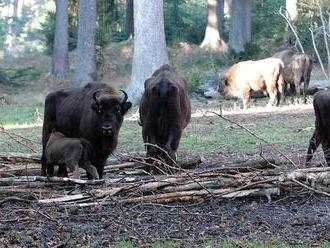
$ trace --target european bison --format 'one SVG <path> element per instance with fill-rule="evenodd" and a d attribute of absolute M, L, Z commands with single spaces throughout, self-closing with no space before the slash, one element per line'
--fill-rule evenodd
<path fill-rule="evenodd" d="M 303 95 L 305 95 L 309 85 L 312 68 L 312 60 L 308 55 L 304 54 L 296 53 L 289 49 L 279 52 L 274 54 L 273 57 L 281 59 L 284 64 L 284 68 L 283 77 L 286 85 L 285 87 L 286 89 L 288 84 L 290 87 L 291 93 L 296 93 L 296 95 L 300 95 L 301 91 L 300 85 L 304 82 L 303 91 Z"/>
<path fill-rule="evenodd" d="M 246 109 L 251 97 L 252 92 L 255 91 L 268 92 L 270 99 L 267 106 L 270 106 L 275 104 L 278 105 L 284 92 L 283 69 L 283 64 L 280 59 L 273 58 L 261 59 L 263 60 L 253 61 L 252 60 L 240 62 L 230 67 L 220 82 L 218 91 L 226 97 L 230 96 L 235 97 L 242 98 L 244 110 Z"/>
<path fill-rule="evenodd" d="M 46 175 L 46 165 L 45 148 L 50 135 L 53 129 L 63 133 L 66 137 L 83 138 L 90 142 L 94 151 L 94 156 L 90 157 L 91 162 L 97 169 L 100 179 L 103 175 L 103 170 L 107 157 L 113 152 L 117 145 L 119 130 L 122 124 L 124 114 L 128 111 L 131 106 L 131 102 L 127 101 L 127 94 L 123 91 L 124 97 L 120 96 L 113 88 L 103 83 L 90 83 L 82 88 L 76 88 L 56 91 L 47 95 L 45 102 L 44 120 L 42 136 L 42 143 L 43 147 L 42 158 L 42 175 Z M 60 170 L 58 174 L 64 174 Z"/>
<path fill-rule="evenodd" d="M 316 119 L 315 120 L 315 130 L 309 142 L 309 145 L 307 153 L 306 161 L 306 165 L 308 165 L 313 156 L 314 153 L 320 144 L 322 144 L 322 147 L 327 164 L 330 166 L 330 91 L 328 90 L 318 92 L 315 96 L 313 103 L 315 114 Z"/>
<path fill-rule="evenodd" d="M 80 178 L 80 175 L 78 167 L 85 169 L 87 173 L 91 175 L 93 179 L 99 179 L 98 173 L 95 167 L 91 163 L 89 158 L 93 156 L 93 149 L 91 145 L 87 140 L 80 138 L 69 138 L 65 136 L 60 132 L 53 131 L 50 136 L 46 145 L 45 156 L 46 158 L 47 176 L 53 176 L 54 170 L 54 166 L 58 165 L 60 169 L 62 167 L 69 168 L 70 172 L 74 172 L 74 178 Z M 63 171 L 67 169 L 62 169 Z"/>
<path fill-rule="evenodd" d="M 175 154 L 179 144 L 183 130 L 189 122 L 191 117 L 191 109 L 190 102 L 187 91 L 187 84 L 185 80 L 175 73 L 173 69 L 168 65 L 165 65 L 155 71 L 151 78 L 147 79 L 145 82 L 145 91 L 141 99 L 139 111 L 140 117 L 140 123 L 142 127 L 142 133 L 144 142 L 147 148 L 147 157 L 152 158 L 161 158 L 170 164 L 177 159 Z M 154 145 L 158 146 L 168 153 L 169 157 L 157 147 Z"/>

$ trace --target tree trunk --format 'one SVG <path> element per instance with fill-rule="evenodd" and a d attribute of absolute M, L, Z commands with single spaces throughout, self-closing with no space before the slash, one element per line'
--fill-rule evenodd
<path fill-rule="evenodd" d="M 216 0 L 208 0 L 208 7 L 207 26 L 205 32 L 204 40 L 200 46 L 200 47 L 205 49 L 208 50 L 219 52 L 226 52 L 227 48 L 227 46 L 223 40 L 221 39 L 219 31 L 218 8 L 218 1 Z"/>
<path fill-rule="evenodd" d="M 295 22 L 297 21 L 298 15 L 297 0 L 286 0 L 286 3 L 287 17 L 292 23 L 295 27 Z M 292 33 L 287 24 L 286 28 L 285 43 L 289 46 L 290 46 L 294 45 L 296 40 L 294 35 Z"/>
<path fill-rule="evenodd" d="M 130 84 L 127 89 L 131 100 L 134 105 L 138 103 L 144 90 L 144 81 L 151 76 L 155 70 L 159 68 L 163 65 L 169 63 L 166 46 L 164 27 L 163 6 L 163 0 L 139 0 L 134 2 L 134 49 L 131 80 Z"/>
<path fill-rule="evenodd" d="M 244 51 L 245 44 L 251 40 L 251 20 L 252 0 L 232 0 L 232 8 L 230 26 L 229 41 L 229 45 L 235 52 L 239 52 Z"/>
<path fill-rule="evenodd" d="M 75 72 L 73 78 L 73 82 L 75 85 L 82 86 L 94 80 L 96 76 L 95 55 L 95 43 L 96 21 L 96 0 L 80 0 L 79 3 L 78 37 L 76 55 L 76 59 Z"/>
<path fill-rule="evenodd" d="M 298 12 L 297 1 L 299 0 L 286 0 L 286 9 L 288 12 L 288 14 L 291 20 L 294 22 L 297 20 L 298 16 Z"/>
<path fill-rule="evenodd" d="M 17 43 L 17 37 L 18 13 L 19 0 L 15 0 L 11 3 L 9 3 L 9 14 L 8 16 L 10 17 L 8 34 L 7 34 L 5 43 L 6 45 L 6 55 L 15 55 L 16 51 Z"/>
<path fill-rule="evenodd" d="M 228 17 L 229 19 L 231 15 L 232 4 L 232 0 L 224 0 L 224 16 Z"/>
<path fill-rule="evenodd" d="M 134 9 L 133 0 L 126 0 L 126 29 L 127 37 L 128 39 L 132 39 L 134 36 Z"/>
<path fill-rule="evenodd" d="M 218 28 L 220 36 L 221 37 L 225 36 L 224 35 L 224 0 L 217 0 L 217 10 L 218 24 Z"/>
<path fill-rule="evenodd" d="M 69 69 L 68 46 L 68 0 L 57 0 L 56 3 L 55 29 L 54 42 L 53 52 L 52 65 L 52 76 L 58 80 L 67 80 L 69 77 Z"/>

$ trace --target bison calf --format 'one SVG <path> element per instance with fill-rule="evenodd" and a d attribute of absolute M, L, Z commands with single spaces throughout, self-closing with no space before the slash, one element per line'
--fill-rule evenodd
<path fill-rule="evenodd" d="M 279 105 L 282 96 L 284 92 L 283 70 L 284 66 L 280 59 L 272 58 L 255 61 L 244 61 L 236 64 L 229 68 L 219 85 L 219 92 L 226 97 L 229 96 L 242 98 L 244 110 L 246 109 L 251 97 L 252 91 L 258 91 L 268 93 L 270 98 L 267 106 L 275 105 Z"/>
<path fill-rule="evenodd" d="M 139 111 L 140 115 L 140 123 L 142 127 L 142 133 L 144 142 L 147 148 L 147 157 L 160 158 L 164 159 L 166 162 L 171 163 L 176 159 L 176 151 L 179 145 L 183 129 L 186 127 L 190 120 L 191 114 L 191 108 L 187 90 L 187 85 L 186 81 L 175 73 L 169 65 L 165 65 L 153 73 L 152 77 L 145 81 L 145 91 L 141 99 Z M 166 153 L 162 152 L 162 148 Z M 161 149 L 157 148 L 156 146 L 160 147 Z"/>
<path fill-rule="evenodd" d="M 306 160 L 306 165 L 308 165 L 313 156 L 313 154 L 321 143 L 322 147 L 327 164 L 330 165 L 330 91 L 326 90 L 318 92 L 315 96 L 313 103 L 315 114 L 316 119 L 315 120 L 315 130 L 310 140 Z"/>
<path fill-rule="evenodd" d="M 96 168 L 91 164 L 90 159 L 91 154 L 92 156 L 93 150 L 91 144 L 87 140 L 83 139 L 75 138 L 69 138 L 65 136 L 60 132 L 53 131 L 50 136 L 46 146 L 45 156 L 46 154 L 46 160 L 47 176 L 53 176 L 54 170 L 54 165 L 59 165 L 59 176 L 67 176 L 66 167 L 72 172 L 74 172 L 74 178 L 80 178 L 80 175 L 78 167 L 85 169 L 87 173 L 91 175 L 93 179 L 99 179 L 99 175 Z"/>

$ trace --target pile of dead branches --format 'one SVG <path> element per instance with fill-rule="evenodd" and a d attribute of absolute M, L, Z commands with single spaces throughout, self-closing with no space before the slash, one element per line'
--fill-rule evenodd
<path fill-rule="evenodd" d="M 330 196 L 330 167 L 317 167 L 300 169 L 294 168 L 290 169 L 286 166 L 271 159 L 256 159 L 241 161 L 228 165 L 217 164 L 206 170 L 198 168 L 188 170 L 184 169 L 173 175 L 150 175 L 139 163 L 118 161 L 104 167 L 107 174 L 105 179 L 97 181 L 81 180 L 66 178 L 49 178 L 38 176 L 40 171 L 39 154 L 0 154 L 0 193 L 2 200 L 0 204 L 10 201 L 19 201 L 35 203 L 43 205 L 54 205 L 64 207 L 76 206 L 83 207 L 118 204 L 160 203 L 164 204 L 172 202 L 181 201 L 199 202 L 211 197 L 229 198 L 246 197 L 265 197 L 270 201 L 275 197 L 277 198 L 288 194 L 312 192 Z M 34 201 L 16 197 L 20 193 L 32 193 L 39 196 Z M 194 158 L 190 163 L 199 163 L 198 159 Z"/>

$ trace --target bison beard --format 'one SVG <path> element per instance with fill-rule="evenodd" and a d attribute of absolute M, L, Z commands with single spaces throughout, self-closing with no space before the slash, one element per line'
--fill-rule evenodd
<path fill-rule="evenodd" d="M 312 158 L 314 153 L 317 149 L 320 144 L 322 144 L 322 149 L 324 153 L 325 158 L 327 162 L 328 166 L 330 166 L 330 129 L 329 131 L 330 125 L 330 91 L 326 90 L 327 91 L 321 91 L 316 94 L 314 98 L 313 104 L 315 113 L 315 130 L 310 140 L 306 160 L 306 165 L 309 165 L 310 161 Z"/>
<path fill-rule="evenodd" d="M 164 160 L 167 164 L 172 164 L 176 159 L 176 151 L 178 148 L 183 129 L 184 129 L 190 121 L 191 111 L 190 103 L 186 89 L 187 85 L 186 81 L 177 75 L 168 65 L 164 65 L 153 74 L 145 83 L 145 90 L 140 103 L 140 123 L 142 126 L 142 134 L 145 145 L 149 143 L 153 145 L 146 145 L 147 151 L 147 158 L 152 158 Z"/>
<path fill-rule="evenodd" d="M 53 129 L 62 133 L 67 137 L 76 138 L 83 138 L 90 142 L 94 151 L 94 156 L 90 157 L 91 162 L 97 169 L 100 179 L 103 175 L 103 170 L 107 157 L 113 152 L 117 145 L 119 131 L 123 121 L 123 115 L 131 108 L 131 103 L 127 101 L 127 95 L 124 91 L 124 99 L 111 87 L 103 83 L 90 83 L 85 86 L 86 87 L 55 91 L 47 95 L 45 102 L 44 122 L 43 126 L 42 141 L 43 148 L 42 157 L 42 175 L 46 175 L 46 165 L 45 148 L 50 135 Z M 59 171 L 59 175 L 64 173 Z M 90 179 L 92 175 L 88 175 Z"/>

